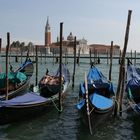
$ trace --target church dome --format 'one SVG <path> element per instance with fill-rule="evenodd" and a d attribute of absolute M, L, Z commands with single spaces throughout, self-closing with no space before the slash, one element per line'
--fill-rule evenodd
<path fill-rule="evenodd" d="M 73 41 L 74 39 L 74 35 L 73 37 L 72 33 L 71 31 L 67 38 L 68 41 Z"/>

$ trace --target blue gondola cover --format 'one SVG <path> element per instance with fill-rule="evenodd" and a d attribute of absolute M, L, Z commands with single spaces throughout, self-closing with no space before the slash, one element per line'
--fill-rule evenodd
<path fill-rule="evenodd" d="M 103 109 L 107 109 L 111 107 L 112 107 L 113 103 L 113 100 L 100 95 L 96 93 L 95 93 L 91 95 L 90 96 L 90 100 L 93 105 L 97 108 L 102 110 Z"/>
<path fill-rule="evenodd" d="M 0 106 L 2 107 L 6 106 L 4 107 L 9 106 L 14 106 L 19 105 L 17 106 L 21 105 L 19 106 L 23 105 L 27 105 L 41 103 L 47 101 L 47 98 L 42 97 L 36 94 L 37 93 L 30 92 L 28 93 L 27 93 L 21 96 L 18 96 L 9 100 L 1 101 L 0 102 Z"/>

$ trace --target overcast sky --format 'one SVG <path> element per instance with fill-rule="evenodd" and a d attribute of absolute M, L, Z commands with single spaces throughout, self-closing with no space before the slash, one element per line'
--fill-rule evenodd
<path fill-rule="evenodd" d="M 60 22 L 63 22 L 63 35 L 65 39 L 69 34 L 71 32 L 79 39 L 85 38 L 88 42 L 88 44 L 104 44 L 109 45 L 113 40 L 114 44 L 120 45 L 121 49 L 123 48 L 124 44 L 125 31 L 127 22 L 128 10 L 132 10 L 132 15 L 130 29 L 128 44 L 128 48 L 127 51 L 134 50 L 140 51 L 140 43 L 139 39 L 140 35 L 140 0 L 68 0 L 9 0 L 0 0 L 0 39 L 1 37 L 3 42 L 2 44 L 4 48 L 6 41 L 6 33 L 10 31 L 11 37 L 11 42 L 16 40 L 23 41 L 27 43 L 31 41 L 35 44 L 44 44 L 44 34 L 47 17 L 48 15 L 50 23 L 52 36 L 52 42 L 56 41 L 56 39 L 59 34 L 60 26 Z"/>

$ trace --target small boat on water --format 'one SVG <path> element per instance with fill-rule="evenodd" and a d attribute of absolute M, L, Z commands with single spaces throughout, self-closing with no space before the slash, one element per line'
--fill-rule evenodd
<path fill-rule="evenodd" d="M 18 69 L 14 71 L 11 68 L 11 70 L 8 74 L 8 83 L 9 81 L 8 90 L 8 99 L 10 99 L 16 96 L 21 94 L 29 88 L 30 79 L 33 74 L 34 68 L 33 64 L 29 57 L 27 57 L 24 63 L 22 63 Z M 5 86 L 6 80 L 6 73 L 0 73 L 0 100 L 2 100 L 6 99 L 6 84 Z"/>
<path fill-rule="evenodd" d="M 31 92 L 25 92 L 27 93 L 20 96 L 15 97 L 9 100 L 1 101 L 0 102 L 0 125 L 19 121 L 35 117 L 41 115 L 41 114 L 49 112 L 52 108 L 56 107 L 57 109 L 57 104 L 59 100 L 59 93 L 53 94 L 48 97 L 47 98 L 45 94 L 43 97 L 43 94 L 38 92 L 33 92 L 29 91 Z M 64 93 L 68 87 L 70 80 L 70 75 L 69 71 L 65 65 L 62 66 L 62 71 L 64 78 L 63 85 L 63 89 L 61 95 L 63 98 Z M 59 76 L 59 68 L 58 70 L 55 76 Z M 48 90 L 46 93 L 47 94 Z"/>
<path fill-rule="evenodd" d="M 61 86 L 60 83 L 60 69 L 59 67 L 55 74 L 51 75 L 51 73 L 50 75 L 48 70 L 46 73 L 47 74 L 43 76 L 39 82 L 39 90 L 42 96 L 43 95 L 45 97 L 49 97 L 56 94 L 60 92 L 60 89 L 62 85 L 62 92 L 63 94 L 66 90 L 70 82 L 70 75 L 69 71 L 66 66 L 67 65 L 62 64 L 62 76 L 61 78 L 62 84 Z"/>
<path fill-rule="evenodd" d="M 94 130 L 102 121 L 103 123 L 112 115 L 114 106 L 114 98 L 113 100 L 114 92 L 114 88 L 112 82 L 108 81 L 106 77 L 94 66 L 93 65 L 90 69 L 85 81 L 80 84 L 79 93 L 79 102 L 77 103 L 77 107 L 80 111 L 82 114 L 83 122 L 90 127 L 90 129 L 94 131 Z M 87 83 L 87 87 L 86 85 Z"/>
<path fill-rule="evenodd" d="M 127 68 L 127 79 L 126 90 L 127 98 L 131 107 L 136 113 L 140 115 L 140 68 L 137 67 L 131 64 L 129 64 Z"/>
<path fill-rule="evenodd" d="M 45 98 L 39 95 L 39 93 L 30 92 L 26 92 L 26 94 L 20 95 L 8 100 L 0 101 L 0 125 L 11 123 L 19 121 L 22 121 L 29 118 L 34 117 L 38 115 L 40 115 L 40 113 L 44 113 L 48 111 L 51 107 L 52 105 L 53 107 L 53 102 L 55 102 L 55 97 L 49 98 Z"/>

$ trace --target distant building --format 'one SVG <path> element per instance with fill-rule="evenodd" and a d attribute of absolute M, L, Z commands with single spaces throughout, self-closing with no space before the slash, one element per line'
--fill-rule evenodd
<path fill-rule="evenodd" d="M 77 39 L 76 42 L 76 53 L 85 54 L 89 54 L 90 51 L 88 50 L 91 50 L 91 53 L 96 53 L 94 52 L 101 54 L 107 54 L 107 52 L 110 53 L 110 47 L 112 46 L 107 45 L 97 44 L 93 44 L 89 45 L 87 44 L 87 40 L 83 38 L 81 39 Z M 60 37 L 57 37 L 57 41 L 56 42 L 52 42 L 51 39 L 51 30 L 49 22 L 49 17 L 47 17 L 47 20 L 45 28 L 45 44 L 43 45 L 37 45 L 38 49 L 39 47 L 40 52 L 44 53 L 46 52 L 47 54 L 54 53 L 59 53 L 60 41 Z M 70 33 L 66 38 L 65 40 L 63 36 L 62 47 L 62 53 L 73 54 L 74 54 L 74 38 L 75 38 L 72 33 L 71 31 Z M 114 45 L 113 48 L 113 54 L 119 54 L 120 50 L 120 46 L 116 45 Z"/>
<path fill-rule="evenodd" d="M 45 47 L 47 47 L 51 45 L 51 33 L 49 21 L 49 18 L 47 18 L 47 20 L 45 28 Z"/>
<path fill-rule="evenodd" d="M 109 45 L 96 44 L 93 44 L 89 45 L 89 46 L 91 50 L 91 53 L 95 53 L 104 54 L 110 53 L 110 50 L 111 46 Z M 118 55 L 120 52 L 120 46 L 116 45 L 113 45 L 113 53 L 114 55 Z"/>
<path fill-rule="evenodd" d="M 66 39 L 65 41 L 63 36 L 62 47 L 62 51 L 63 53 L 74 54 L 74 35 L 73 37 L 72 32 L 70 32 L 70 33 L 67 37 L 67 41 Z M 83 37 L 83 39 L 80 39 L 76 40 L 76 52 L 77 54 L 80 50 L 80 54 L 89 54 L 89 46 L 87 44 L 87 39 L 86 41 Z M 53 42 L 51 46 L 51 52 L 54 53 L 59 53 L 59 49 L 60 43 L 59 37 L 57 37 L 57 42 Z"/>
<path fill-rule="evenodd" d="M 77 47 L 79 51 L 80 49 L 80 54 L 89 54 L 89 45 L 87 45 L 87 40 L 85 40 L 84 38 L 79 40 L 78 41 Z"/>
<path fill-rule="evenodd" d="M 43 53 L 46 54 L 44 53 L 48 54 L 52 53 L 50 52 L 51 40 L 51 30 L 49 22 L 49 17 L 47 17 L 47 20 L 45 28 L 45 40 L 44 38 L 45 42 L 44 40 L 44 45 L 34 45 L 37 46 L 39 51 L 41 52 L 39 53 Z"/>

